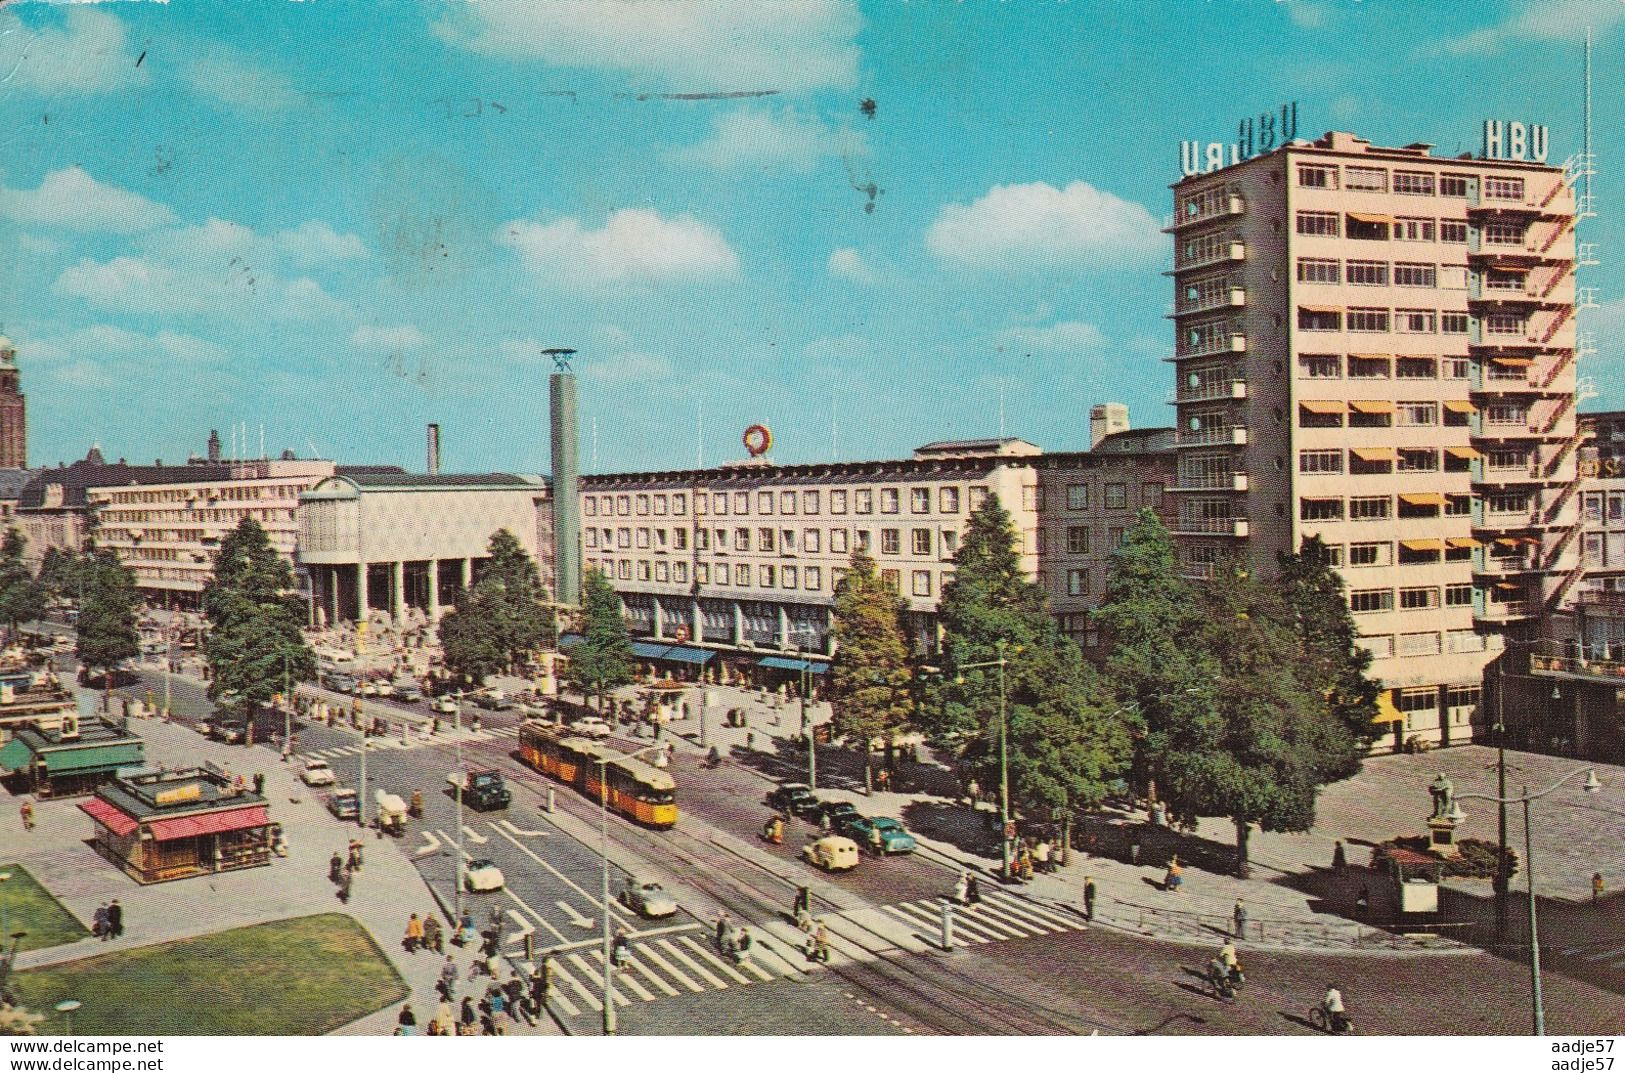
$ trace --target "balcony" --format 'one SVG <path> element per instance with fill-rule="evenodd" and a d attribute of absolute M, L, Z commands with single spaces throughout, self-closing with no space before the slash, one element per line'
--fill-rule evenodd
<path fill-rule="evenodd" d="M 1216 220 L 1242 215 L 1245 211 L 1245 199 L 1239 194 L 1230 194 L 1195 212 L 1184 212 L 1164 217 L 1162 230 L 1166 233 L 1176 233 L 1181 230 Z"/>
<path fill-rule="evenodd" d="M 1244 445 L 1248 443 L 1247 428 L 1238 426 L 1210 428 L 1179 431 L 1176 435 L 1176 446 L 1183 447 L 1226 445 Z"/>
<path fill-rule="evenodd" d="M 1249 487 L 1248 475 L 1244 473 L 1233 473 L 1226 475 L 1215 475 L 1179 477 L 1167 491 L 1176 493 L 1181 492 L 1247 492 Z"/>
<path fill-rule="evenodd" d="M 1528 466 L 1486 468 L 1481 457 L 1473 461 L 1470 470 L 1472 484 L 1477 485 L 1498 485 L 1502 486 L 1519 484 L 1544 483 L 1545 479 L 1542 475 L 1538 467 Z"/>
<path fill-rule="evenodd" d="M 1171 531 L 1177 535 L 1196 535 L 1244 538 L 1249 536 L 1249 520 L 1245 518 L 1181 518 L 1174 523 Z"/>
<path fill-rule="evenodd" d="M 1246 292 L 1244 287 L 1232 287 L 1219 293 L 1194 300 L 1184 300 L 1176 303 L 1175 310 L 1167 316 L 1176 317 L 1210 311 L 1222 308 L 1237 308 L 1246 306 Z"/>
<path fill-rule="evenodd" d="M 1247 398 L 1247 386 L 1245 381 L 1237 380 L 1200 384 L 1193 387 L 1187 387 L 1177 390 L 1174 404 L 1207 402 L 1225 400 L 1243 400 Z"/>
<path fill-rule="evenodd" d="M 1566 656 L 1536 654 L 1531 656 L 1530 669 L 1532 674 L 1554 678 L 1599 683 L 1625 688 L 1625 654 L 1616 647 L 1608 652 L 1614 659 L 1597 658 L 1589 653 Z"/>
<path fill-rule="evenodd" d="M 1246 335 L 1236 332 L 1191 346 L 1183 346 L 1177 349 L 1171 361 L 1179 361 L 1228 354 L 1246 352 Z"/>
<path fill-rule="evenodd" d="M 1219 244 L 1212 250 L 1200 253 L 1188 259 L 1176 256 L 1173 272 L 1178 273 L 1197 270 L 1218 265 L 1246 261 L 1246 243 L 1240 240 L 1231 240 Z"/>
<path fill-rule="evenodd" d="M 1513 599 L 1501 601 L 1491 601 L 1484 590 L 1476 589 L 1474 595 L 1474 617 L 1476 621 L 1494 623 L 1506 623 L 1530 618 L 1536 614 L 1538 609 L 1538 601 L 1532 602 L 1521 599 Z M 1524 590 L 1517 586 L 1508 586 L 1507 591 L 1515 589 L 1521 594 Z M 1507 583 L 1498 583 L 1497 588 Z"/>

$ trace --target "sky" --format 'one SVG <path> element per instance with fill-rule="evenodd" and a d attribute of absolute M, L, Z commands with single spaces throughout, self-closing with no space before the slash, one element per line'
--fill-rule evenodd
<path fill-rule="evenodd" d="M 422 468 L 424 424 L 440 422 L 447 471 L 547 471 L 547 347 L 577 350 L 584 469 L 598 471 L 713 465 L 743 457 L 742 430 L 769 424 L 779 463 L 899 457 L 934 439 L 1014 434 L 1050 450 L 1087 449 L 1090 405 L 1125 401 L 1137 428 L 1171 423 L 1170 237 L 1162 234 L 1183 139 L 1231 140 L 1239 119 L 1297 101 L 1300 137 L 1347 129 L 1380 144 L 1437 143 L 1439 154 L 1476 150 L 1486 117 L 1549 125 L 1553 163 L 1581 149 L 1583 31 L 1593 27 L 1598 216 L 1580 227 L 1602 263 L 1581 273 L 1601 304 L 1580 316 L 1601 347 L 1580 369 L 1597 393 L 1586 408 L 1625 408 L 1625 170 L 1617 164 L 1625 1 L 1131 0 L 596 0 L 16 3 L 0 5 L 0 332 L 14 340 L 28 403 L 31 463 L 81 458 L 92 443 L 135 464 L 201 452 L 210 428 L 249 427 L 247 455 L 266 450 Z"/>

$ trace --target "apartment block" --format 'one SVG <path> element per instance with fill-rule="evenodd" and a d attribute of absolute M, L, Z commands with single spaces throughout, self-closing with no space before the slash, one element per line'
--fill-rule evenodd
<path fill-rule="evenodd" d="M 1174 242 L 1177 475 L 1170 491 L 1183 564 L 1196 577 L 1233 558 L 1266 570 L 1310 534 L 1325 540 L 1348 585 L 1351 609 L 1384 687 L 1379 719 L 1393 728 L 1391 742 L 1459 743 L 1473 734 L 1484 667 L 1509 633 L 1524 639 L 1547 610 L 1560 605 L 1581 575 L 1575 402 L 1576 198 L 1564 169 L 1524 161 L 1434 157 L 1427 143 L 1387 149 L 1334 131 L 1175 184 Z"/>

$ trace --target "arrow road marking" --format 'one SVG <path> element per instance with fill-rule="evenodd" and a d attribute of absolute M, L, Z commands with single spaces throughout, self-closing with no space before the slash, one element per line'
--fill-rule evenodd
<path fill-rule="evenodd" d="M 525 837 L 541 837 L 545 836 L 546 832 L 541 830 L 531 830 L 521 829 L 508 820 L 503 820 L 497 821 L 496 826 L 500 827 L 505 829 L 513 834 Z"/>
<path fill-rule="evenodd" d="M 534 926 L 516 911 L 509 909 L 506 914 L 518 924 L 521 930 L 509 940 L 510 944 L 520 943 L 529 935 L 535 931 Z"/>
<path fill-rule="evenodd" d="M 568 903 L 563 900 L 558 900 L 554 903 L 570 918 L 572 923 L 578 927 L 591 928 L 596 926 L 595 920 L 583 917 Z"/>
<path fill-rule="evenodd" d="M 556 937 L 562 943 L 565 938 L 561 932 L 547 921 L 544 917 L 521 899 L 511 889 L 505 887 L 504 891 L 516 904 Z"/>
<path fill-rule="evenodd" d="M 414 857 L 420 857 L 427 854 L 432 853 L 439 849 L 440 843 L 435 834 L 429 831 L 423 831 L 424 838 L 426 839 L 426 844 L 414 853 Z"/>
<path fill-rule="evenodd" d="M 463 833 L 472 841 L 479 845 L 486 844 L 489 840 L 487 837 L 479 834 L 469 827 L 465 825 L 462 829 Z"/>

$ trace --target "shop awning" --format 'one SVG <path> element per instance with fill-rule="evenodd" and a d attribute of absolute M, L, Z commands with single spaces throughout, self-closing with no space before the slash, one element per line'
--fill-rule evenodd
<path fill-rule="evenodd" d="M 1422 539 L 1402 540 L 1401 545 L 1404 549 L 1415 552 L 1443 551 L 1443 541 L 1435 538 Z"/>
<path fill-rule="evenodd" d="M 1380 361 L 1387 362 L 1391 360 L 1392 355 L 1381 353 L 1352 353 L 1348 355 L 1351 358 L 1369 361 Z"/>
<path fill-rule="evenodd" d="M 1346 214 L 1352 219 L 1362 223 L 1390 225 L 1394 222 L 1392 217 L 1386 215 L 1356 212 L 1350 212 Z"/>
<path fill-rule="evenodd" d="M 661 659 L 670 646 L 663 644 L 638 641 L 631 641 L 631 650 L 635 656 L 642 659 Z"/>
<path fill-rule="evenodd" d="M 1480 546 L 1480 541 L 1471 537 L 1453 537 L 1446 540 L 1448 547 L 1456 549 L 1465 548 L 1472 548 Z"/>
<path fill-rule="evenodd" d="M 246 807 L 190 816 L 178 817 L 153 821 L 149 827 L 154 839 L 161 842 L 264 826 L 268 823 L 268 807 L 263 805 Z"/>
<path fill-rule="evenodd" d="M 1393 690 L 1382 690 L 1377 695 L 1377 713 L 1372 722 L 1378 724 L 1389 724 L 1397 722 L 1403 722 L 1404 716 L 1396 707 L 1393 702 Z"/>
<path fill-rule="evenodd" d="M 1493 543 L 1499 547 L 1515 547 L 1519 545 L 1520 539 L 1516 537 L 1495 537 Z"/>
<path fill-rule="evenodd" d="M 41 756 L 49 773 L 53 775 L 69 772 L 141 766 L 145 764 L 141 742 L 126 742 L 72 749 L 55 749 L 42 752 Z"/>
<path fill-rule="evenodd" d="M 1302 400 L 1299 404 L 1303 409 L 1316 414 L 1341 414 L 1345 412 L 1346 406 L 1342 401 L 1328 400 Z"/>
<path fill-rule="evenodd" d="M 1392 414 L 1395 409 L 1395 403 L 1390 400 L 1351 400 L 1348 404 L 1353 411 L 1364 414 Z"/>
<path fill-rule="evenodd" d="M 1322 314 L 1341 314 L 1343 311 L 1343 307 L 1337 306 L 1303 305 L 1299 308 L 1306 312 Z"/>
<path fill-rule="evenodd" d="M 1444 409 L 1448 412 L 1470 414 L 1478 412 L 1478 408 L 1470 402 L 1465 400 L 1445 400 L 1442 404 Z"/>
<path fill-rule="evenodd" d="M 15 738 L 0 749 L 0 770 L 11 772 L 17 771 L 30 766 L 34 753 L 24 741 Z"/>
<path fill-rule="evenodd" d="M 640 659 L 673 661 L 698 665 L 707 663 L 715 657 L 715 652 L 705 649 L 643 641 L 633 641 L 631 646 L 635 656 Z"/>
<path fill-rule="evenodd" d="M 758 665 L 764 668 L 788 671 L 799 673 L 806 671 L 815 674 L 823 674 L 829 669 L 827 663 L 797 658 L 790 658 L 775 656 L 768 656 L 758 661 Z"/>
<path fill-rule="evenodd" d="M 1445 497 L 1442 493 L 1432 492 L 1422 492 L 1420 493 L 1402 493 L 1399 497 L 1402 502 L 1412 506 L 1428 506 L 1443 507 L 1445 503 Z"/>
<path fill-rule="evenodd" d="M 1350 448 L 1351 452 L 1361 461 L 1370 463 L 1393 462 L 1396 458 L 1396 448 L 1380 446 L 1378 447 L 1366 447 Z"/>
<path fill-rule="evenodd" d="M 112 804 L 99 798 L 93 798 L 78 805 L 78 808 L 120 837 L 126 837 L 138 827 L 138 821 L 129 816 Z"/>
<path fill-rule="evenodd" d="M 1495 586 L 1496 589 L 1503 592 L 1516 592 L 1521 591 L 1519 586 L 1515 584 L 1503 582 L 1498 582 Z"/>
<path fill-rule="evenodd" d="M 1468 446 L 1451 446 L 1444 448 L 1445 452 L 1448 456 L 1458 459 L 1471 460 L 1480 457 L 1480 452 L 1475 448 Z"/>
<path fill-rule="evenodd" d="M 1533 359 L 1523 357 L 1507 356 L 1494 356 L 1489 360 L 1496 365 L 1511 368 L 1521 368 L 1533 365 Z"/>

